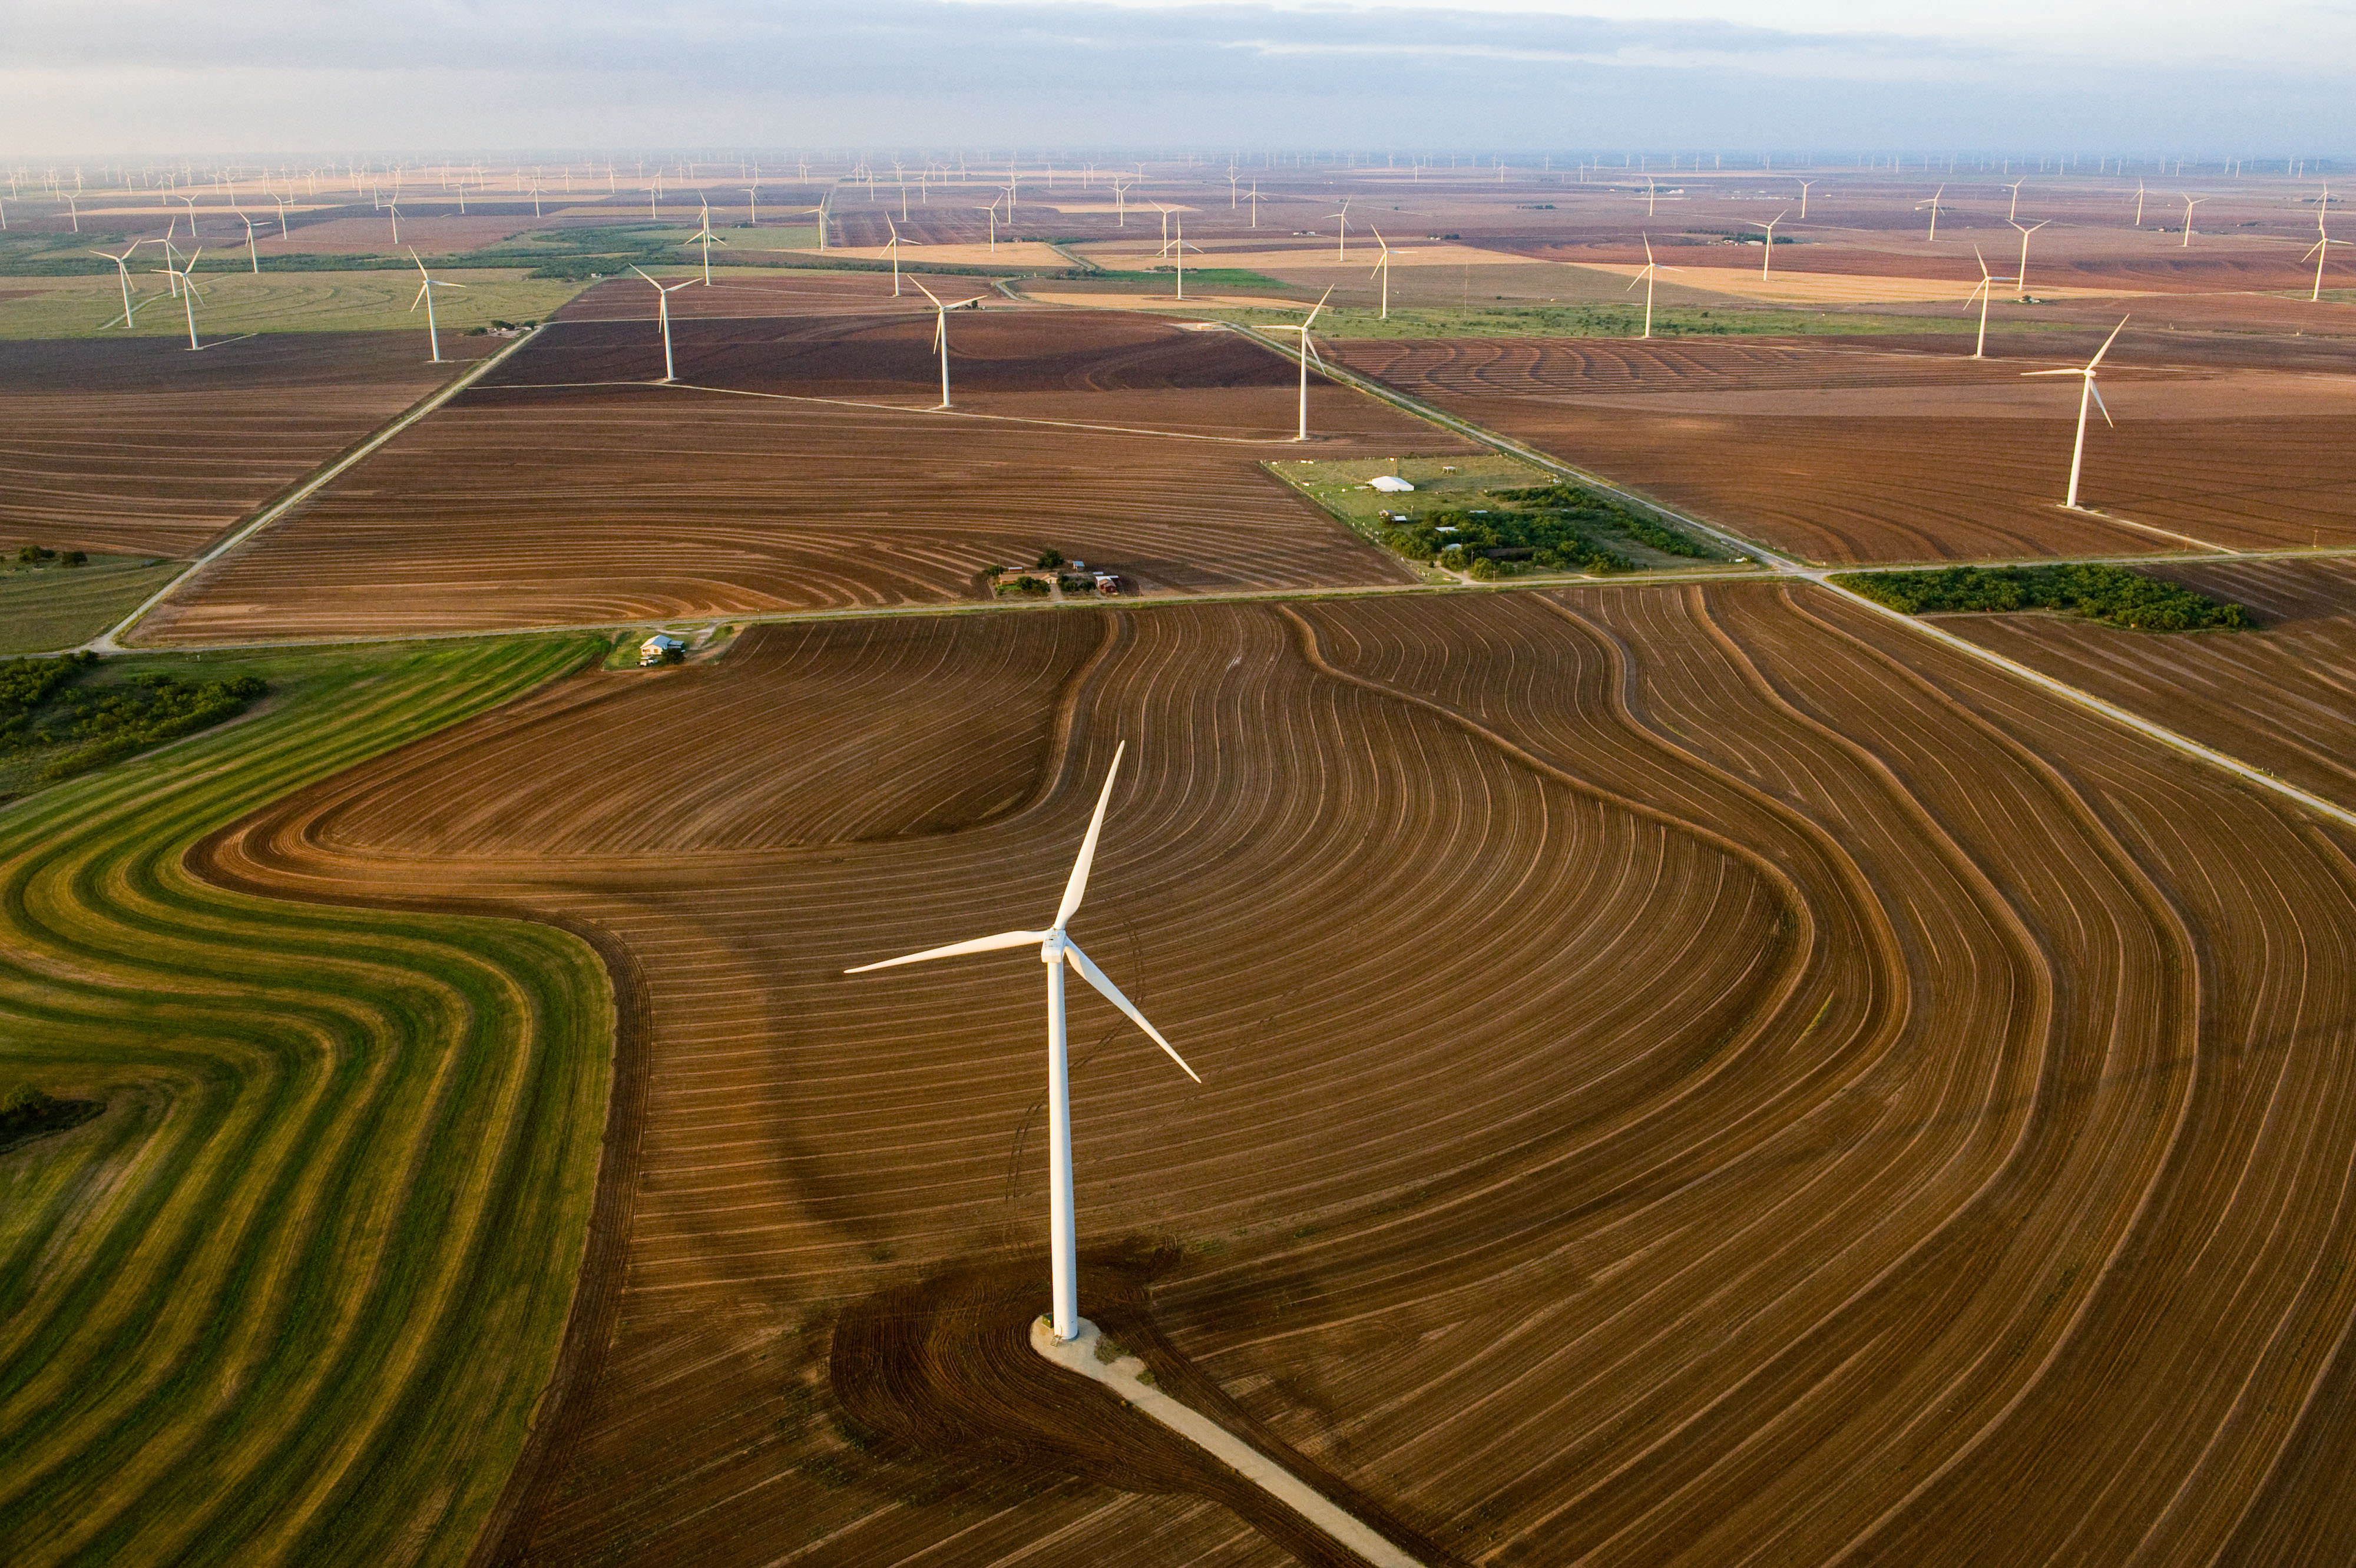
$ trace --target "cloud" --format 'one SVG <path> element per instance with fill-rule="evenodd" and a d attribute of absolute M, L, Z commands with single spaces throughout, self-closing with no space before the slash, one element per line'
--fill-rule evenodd
<path fill-rule="evenodd" d="M 1941 149 L 2275 152 L 2344 144 L 2352 120 L 2326 50 L 2313 74 L 2095 62 L 1988 39 L 1955 42 L 1860 27 L 1777 27 L 1718 15 L 1660 18 L 1423 5 L 1042 4 L 1035 1 L 870 0 L 857 5 L 692 0 L 650 7 L 609 0 L 492 5 L 441 0 L 393 8 L 260 0 L 210 12 L 138 0 L 12 0 L 0 5 L 0 134 L 19 156 L 112 151 L 837 146 L 1299 147 Z"/>

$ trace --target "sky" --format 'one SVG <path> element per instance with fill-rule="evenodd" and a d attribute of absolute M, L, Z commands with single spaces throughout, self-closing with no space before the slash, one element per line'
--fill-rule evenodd
<path fill-rule="evenodd" d="M 1678 150 L 1745 154 L 1989 153 L 2329 158 L 2356 153 L 2356 0 L 1968 0 L 1940 7 L 1912 0 L 1369 0 L 1312 4 L 1177 4 L 1161 0 L 416 0 L 400 5 L 239 0 L 194 6 L 151 0 L 0 0 L 0 162 L 130 155 L 685 149 L 1443 150 L 1483 153 Z"/>

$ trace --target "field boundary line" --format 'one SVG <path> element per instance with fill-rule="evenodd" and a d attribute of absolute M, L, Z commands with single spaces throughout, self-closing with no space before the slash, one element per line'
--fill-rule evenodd
<path fill-rule="evenodd" d="M 1044 1320 L 1033 1322 L 1029 1338 L 1033 1351 L 1059 1367 L 1104 1385 L 1137 1411 L 1193 1444 L 1293 1511 L 1358 1558 L 1378 1568 L 1422 1568 L 1421 1563 L 1228 1429 L 1142 1380 L 1146 1363 L 1133 1356 L 1120 1354 L 1108 1363 L 1099 1360 L 1099 1348 L 1110 1348 L 1095 1325 L 1082 1318 L 1074 1339 L 1058 1343 Z"/>
<path fill-rule="evenodd" d="M 412 404 L 361 441 L 318 468 L 250 516 L 225 537 L 193 558 L 186 569 L 132 610 L 123 619 L 81 645 L 83 650 L 103 655 L 133 651 L 119 640 L 161 601 L 220 559 L 315 495 L 322 488 L 366 458 L 395 436 L 444 404 L 538 336 L 539 328 L 528 331 Z"/>

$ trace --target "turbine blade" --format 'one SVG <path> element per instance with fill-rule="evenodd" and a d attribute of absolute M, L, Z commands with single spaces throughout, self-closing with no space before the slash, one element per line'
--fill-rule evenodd
<path fill-rule="evenodd" d="M 1330 285 L 1301 326 L 1305 343 L 1307 330 L 1313 323 L 1315 317 L 1323 309 L 1333 290 L 1333 285 Z"/>
<path fill-rule="evenodd" d="M 2086 380 L 2086 383 L 2097 408 L 2102 412 L 2107 424 L 2115 429 L 2115 422 L 2109 414 L 2094 377 L 2090 375 Z"/>
<path fill-rule="evenodd" d="M 2110 347 L 2124 328 L 2130 317 L 2123 317 L 2122 320 L 2106 338 L 2086 368 L 2089 372 L 2093 371 L 2099 364 Z"/>
<path fill-rule="evenodd" d="M 947 945 L 843 971 L 848 975 L 948 957 L 1041 944 L 1047 933 L 1033 931 L 1010 931 Z"/>
<path fill-rule="evenodd" d="M 1201 1079 L 1166 1039 L 1084 953 L 1079 948 L 1066 938 L 1064 950 L 1084 979 L 1146 1033 L 1188 1077 L 1199 1084 Z"/>
<path fill-rule="evenodd" d="M 941 301 L 922 283 L 921 278 L 913 277 L 909 280 L 914 283 L 938 309 Z"/>
<path fill-rule="evenodd" d="M 1125 740 L 1118 746 L 1092 818 L 1052 925 L 1061 929 L 1082 903 L 1111 792 L 1125 749 Z"/>
<path fill-rule="evenodd" d="M 416 295 L 410 309 L 413 312 L 425 298 L 429 290 L 432 285 L 430 280 L 421 283 L 421 286 Z"/>
<path fill-rule="evenodd" d="M 2082 375 L 2086 374 L 2083 370 L 2076 368 L 2069 368 L 2019 373 L 2024 376 L 2036 377 L 2040 376 Z"/>

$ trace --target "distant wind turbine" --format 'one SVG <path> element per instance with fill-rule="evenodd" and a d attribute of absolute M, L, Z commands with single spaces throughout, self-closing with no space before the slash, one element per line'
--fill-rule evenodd
<path fill-rule="evenodd" d="M 1387 321 L 1387 290 L 1391 252 L 1378 230 L 1370 227 L 1370 231 L 1376 235 L 1380 251 L 1379 258 L 1370 275 L 1378 275 L 1381 283 L 1381 300 L 1378 319 Z"/>
<path fill-rule="evenodd" d="M 1337 231 L 1337 260 L 1346 261 L 1346 211 L 1349 202 L 1347 199 L 1343 199 L 1338 212 L 1327 215 L 1340 220 Z"/>
<path fill-rule="evenodd" d="M 1801 186 L 1802 200 L 1798 214 L 1804 222 L 1807 216 L 1807 206 L 1809 190 L 1815 180 L 1799 180 L 1795 182 Z"/>
<path fill-rule="evenodd" d="M 1044 931 L 1018 930 L 962 941 L 846 971 L 853 974 L 942 958 L 1036 946 L 1046 972 L 1048 1056 L 1048 1116 L 1052 1330 L 1058 1342 L 1070 1341 L 1078 1334 L 1077 1273 L 1065 987 L 1067 964 L 1150 1036 L 1192 1080 L 1202 1081 L 1173 1047 L 1068 936 L 1066 926 L 1082 904 L 1113 786 L 1126 746 L 1119 745 L 1052 924 Z"/>
<path fill-rule="evenodd" d="M 2189 243 L 2193 232 L 2192 223 L 2193 209 L 2200 202 L 2209 199 L 2198 198 L 2186 194 L 2182 198 L 2186 205 L 2184 226 L 2180 248 L 2189 248 Z"/>
<path fill-rule="evenodd" d="M 711 284 L 709 252 L 711 246 L 716 243 L 725 248 L 726 242 L 710 230 L 710 211 L 707 202 L 703 207 L 699 231 L 681 243 L 685 245 L 701 245 L 702 261 L 702 283 L 706 287 Z"/>
<path fill-rule="evenodd" d="M 396 199 L 388 203 L 386 209 L 389 215 L 391 228 L 391 242 L 399 245 L 400 240 L 398 229 L 398 208 Z M 193 220 L 192 221 L 192 238 L 193 236 Z"/>
<path fill-rule="evenodd" d="M 662 285 L 634 264 L 632 269 L 659 291 L 659 316 L 664 352 L 665 373 L 661 380 L 666 384 L 675 380 L 671 338 L 669 328 L 668 310 L 668 294 L 692 285 L 695 280 L 691 279 L 669 285 Z"/>
<path fill-rule="evenodd" d="M 2307 254 L 2316 259 L 2316 274 L 2310 297 L 2311 302 L 2319 302 L 2321 286 L 2329 247 L 2336 245 L 2349 245 L 2351 242 L 2330 239 L 2325 229 L 2325 213 L 2328 209 L 2328 192 L 2327 206 L 2318 212 L 2318 240 Z"/>
<path fill-rule="evenodd" d="M 746 188 L 749 208 L 748 218 L 748 227 L 757 227 L 757 206 L 758 186 Z"/>
<path fill-rule="evenodd" d="M 1330 286 L 1303 321 L 1296 326 L 1280 326 L 1267 328 L 1267 331 L 1279 333 L 1290 332 L 1298 334 L 1301 351 L 1300 361 L 1299 422 L 1296 441 L 1305 442 L 1309 438 L 1307 427 L 1307 399 L 1309 365 L 1314 360 L 1322 371 L 1323 367 L 1314 349 L 1310 332 L 1316 317 L 1323 309 L 1333 290 Z"/>
<path fill-rule="evenodd" d="M 1762 227 L 1765 232 L 1765 241 L 1762 252 L 1762 279 L 1767 278 L 1772 263 L 1772 246 L 1774 242 L 1773 229 L 1789 212 L 1788 209 L 1779 213 L 1777 219 L 1762 224 L 1752 221 L 1750 226 Z"/>
<path fill-rule="evenodd" d="M 2135 220 L 2135 226 L 2139 228 L 2141 224 L 2146 196 L 2145 183 L 2139 178 L 2136 195 L 2136 203 Z"/>
<path fill-rule="evenodd" d="M 200 246 L 190 254 L 183 267 L 175 270 L 167 264 L 166 270 L 180 286 L 180 294 L 186 309 L 190 350 L 196 350 L 200 348 L 194 318 L 194 306 L 198 295 L 191 274 L 201 251 Z"/>
<path fill-rule="evenodd" d="M 89 252 L 112 261 L 117 266 L 124 308 L 123 321 L 126 330 L 135 325 L 134 315 L 134 302 L 128 282 L 127 262 L 143 242 L 135 242 L 120 256 L 95 251 Z M 2319 265 L 2319 281 L 2321 270 Z"/>
<path fill-rule="evenodd" d="M 1663 270 L 1685 270 L 1673 267 L 1664 268 L 1655 261 L 1647 235 L 1643 238 L 1647 260 L 1644 266 L 1628 286 L 1631 291 L 1640 280 L 1645 286 L 1645 299 L 1643 338 L 1649 340 L 1653 316 L 1654 286 L 1657 273 Z"/>
<path fill-rule="evenodd" d="M 1984 359 L 1985 340 L 1989 301 L 1994 285 L 2006 280 L 1994 277 L 1989 272 L 1978 247 L 1975 244 L 1975 254 L 1983 275 L 1980 284 L 1975 286 L 1973 294 L 1979 295 L 1980 310 L 1978 331 L 1974 359 Z M 1967 306 L 1971 296 L 1967 295 Z"/>
<path fill-rule="evenodd" d="M 2011 226 L 2021 231 L 2020 255 L 2016 277 L 2017 297 L 2026 299 L 2026 266 L 2029 236 L 2037 230 L 2048 225 L 2051 220 L 2041 220 L 2037 224 L 2023 226 L 2014 220 L 2008 220 Z"/>
<path fill-rule="evenodd" d="M 2082 378 L 2082 392 L 2065 509 L 2078 510 L 2079 487 L 2090 403 L 2103 411 L 2106 424 L 2115 425 L 2095 385 L 2096 372 L 2102 360 L 2129 318 L 2124 317 L 2085 367 L 2023 372 L 2024 376 L 2047 376 L 2073 375 Z"/>
<path fill-rule="evenodd" d="M 1940 199 L 1944 192 L 1944 183 L 1927 203 L 1918 203 L 1916 209 L 1921 210 L 1927 208 L 1930 214 L 1927 242 L 1935 242 L 1936 224 L 1940 210 Z"/>
<path fill-rule="evenodd" d="M 2004 188 L 2009 189 L 2012 193 L 2011 201 L 2008 216 L 2008 222 L 2013 221 L 2018 217 L 2018 202 L 2021 188 L 2025 183 L 2025 178 Z"/>
<path fill-rule="evenodd" d="M 256 250 L 252 219 L 240 210 L 235 213 L 245 225 L 247 244 L 249 252 L 251 272 L 258 275 L 258 253 Z"/>
<path fill-rule="evenodd" d="M 955 305 L 946 305 L 926 286 L 920 277 L 912 280 L 936 306 L 937 317 L 934 345 L 939 356 L 942 399 L 937 407 L 944 410 L 951 407 L 948 349 L 946 320 L 947 311 L 978 305 L 982 296 L 976 296 Z"/>
<path fill-rule="evenodd" d="M 438 350 L 438 336 L 432 291 L 437 288 L 464 288 L 467 285 L 433 279 L 412 248 L 410 252 L 421 274 L 421 287 L 411 307 L 412 314 L 422 303 L 427 313 L 431 363 L 444 363 Z"/>
<path fill-rule="evenodd" d="M 286 210 L 292 198 L 279 198 L 273 194 L 271 199 L 278 205 L 278 214 L 282 227 L 282 240 L 289 238 L 289 232 L 286 217 Z"/>

